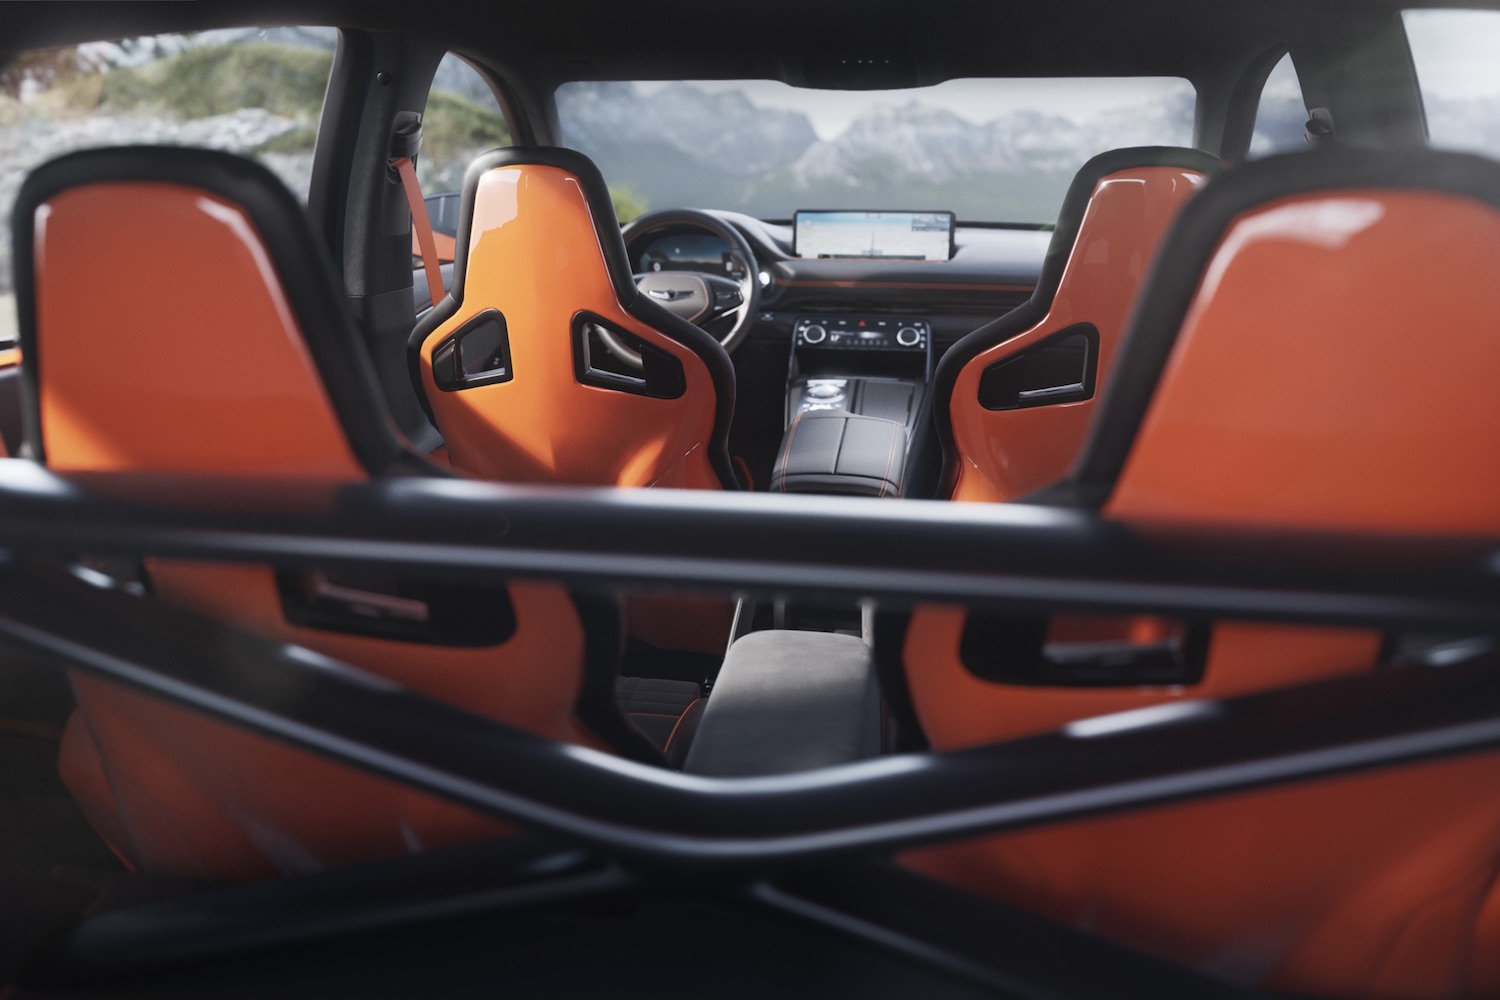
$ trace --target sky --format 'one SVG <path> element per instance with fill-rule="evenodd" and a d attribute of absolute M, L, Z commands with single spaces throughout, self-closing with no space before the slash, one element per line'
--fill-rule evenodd
<path fill-rule="evenodd" d="M 1163 77 L 1116 79 L 956 80 L 920 90 L 872 91 L 820 91 L 797 88 L 775 81 L 696 81 L 694 85 L 710 93 L 741 89 L 755 105 L 805 112 L 820 139 L 835 139 L 860 112 L 875 105 L 903 105 L 920 97 L 922 104 L 945 107 L 975 124 L 982 124 L 1013 110 L 1029 108 L 1081 121 L 1102 110 L 1153 103 L 1188 84 L 1181 79 Z M 1422 88 L 1429 94 L 1451 98 L 1500 95 L 1500 11 L 1419 10 L 1404 12 L 1407 30 Z M 667 84 L 640 84 L 648 93 Z"/>
<path fill-rule="evenodd" d="M 804 112 L 820 139 L 833 140 L 865 109 L 882 105 L 902 106 L 918 98 L 926 106 L 943 107 L 976 124 L 983 124 L 1014 110 L 1032 109 L 1081 121 L 1102 110 L 1157 102 L 1192 85 L 1177 77 L 1113 79 L 956 80 L 917 90 L 871 91 L 826 91 L 798 88 L 776 81 L 695 81 L 692 85 L 709 92 L 742 91 L 755 105 Z M 667 84 L 640 84 L 647 93 Z"/>
<path fill-rule="evenodd" d="M 1500 11 L 1408 10 L 1403 15 L 1421 86 L 1424 91 L 1442 97 L 1457 98 L 1500 95 Z"/>

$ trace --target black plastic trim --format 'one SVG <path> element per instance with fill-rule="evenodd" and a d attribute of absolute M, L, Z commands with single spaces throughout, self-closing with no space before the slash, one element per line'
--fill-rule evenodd
<path fill-rule="evenodd" d="M 23 381 L 20 364 L 0 369 L 0 442 L 4 445 L 7 456 L 19 454 L 24 441 L 22 433 L 23 411 Z"/>
<path fill-rule="evenodd" d="M 23 420 L 30 457 L 45 462 L 39 410 L 38 372 L 46 357 L 37 340 L 33 249 L 35 211 L 65 189 L 101 182 L 122 181 L 162 182 L 208 191 L 244 209 L 263 242 L 353 453 L 372 476 L 389 472 L 405 450 L 393 432 L 392 417 L 339 291 L 340 285 L 329 254 L 312 229 L 305 212 L 282 182 L 265 168 L 242 157 L 207 149 L 144 146 L 88 150 L 70 154 L 37 167 L 22 185 L 12 217 L 17 306 L 23 355 Z"/>
<path fill-rule="evenodd" d="M 1321 191 L 1369 188 L 1436 191 L 1479 200 L 1500 210 L 1500 164 L 1480 156 L 1454 152 L 1402 149 L 1365 150 L 1333 146 L 1276 156 L 1243 164 L 1216 179 L 1186 205 L 1165 239 L 1128 324 L 1089 437 L 1069 480 L 1037 497 L 1052 502 L 1070 502 L 1089 507 L 1103 506 L 1114 489 L 1200 282 L 1201 275 L 1226 230 L 1237 216 L 1276 198 Z"/>
<path fill-rule="evenodd" d="M 442 391 L 460 391 L 480 386 L 511 381 L 515 376 L 508 334 L 508 327 L 504 315 L 498 310 L 491 308 L 477 313 L 435 347 L 433 353 L 434 384 Z M 474 373 L 464 371 L 462 341 L 481 327 L 492 323 L 499 326 L 499 353 L 505 363 L 498 367 Z"/>
<path fill-rule="evenodd" d="M 981 375 L 978 390 L 978 403 L 988 410 L 1009 410 L 1076 402 L 1092 398 L 1094 394 L 1099 350 L 1099 331 L 1092 323 L 1079 323 L 1065 328 L 1035 344 L 987 367 Z M 1081 336 L 1087 341 L 1079 381 L 1039 390 L 1021 390 L 1012 401 L 1008 396 L 1003 400 L 996 397 L 992 382 L 1005 367 L 1019 363 L 1036 352 L 1040 352 L 1065 340 Z"/>
<path fill-rule="evenodd" d="M 1136 687 L 1144 685 L 1192 685 L 1202 679 L 1208 653 L 1210 628 L 1202 623 L 1188 626 L 1180 643 L 1136 644 L 1127 642 L 1082 644 L 1072 656 L 1049 652 L 1046 640 L 1051 619 L 1043 616 L 969 613 L 960 638 L 959 657 L 966 670 L 979 679 L 998 684 L 1053 687 Z"/>
<path fill-rule="evenodd" d="M 665 754 L 639 729 L 630 723 L 620 704 L 617 688 L 625 641 L 623 617 L 619 602 L 613 596 L 576 591 L 570 595 L 581 619 L 588 638 L 583 675 L 575 710 L 581 722 L 625 758 L 660 767 L 668 766 Z"/>
<path fill-rule="evenodd" d="M 580 384 L 609 390 L 662 399 L 680 399 L 686 392 L 685 370 L 677 358 L 596 314 L 584 311 L 574 315 L 572 326 L 575 377 Z M 588 344 L 589 326 L 597 326 L 609 332 L 640 355 L 643 369 L 639 376 L 623 374 L 597 368 L 591 363 L 592 351 Z"/>
<path fill-rule="evenodd" d="M 292 624 L 308 628 L 427 645 L 481 648 L 502 645 L 515 634 L 517 624 L 508 589 L 502 584 L 480 585 L 470 583 L 457 586 L 433 579 L 407 576 L 384 578 L 361 575 L 331 575 L 281 571 L 275 577 L 283 615 Z M 384 596 L 425 606 L 425 614 L 416 619 L 379 613 L 379 603 Z M 339 588 L 330 594 L 326 587 Z"/>
<path fill-rule="evenodd" d="M 904 650 L 910 615 L 887 612 L 876 612 L 872 640 L 875 669 L 887 713 L 895 728 L 893 744 L 897 752 L 927 751 L 931 747 L 912 701 L 906 675 Z"/>
<path fill-rule="evenodd" d="M 374 72 L 373 47 L 368 33 L 348 28 L 340 28 L 318 127 L 318 135 L 309 187 L 308 214 L 314 227 L 320 234 L 336 265 L 342 265 L 344 245 L 344 218 L 349 199 L 350 176 L 356 152 L 358 127 L 362 115 L 368 83 Z"/>

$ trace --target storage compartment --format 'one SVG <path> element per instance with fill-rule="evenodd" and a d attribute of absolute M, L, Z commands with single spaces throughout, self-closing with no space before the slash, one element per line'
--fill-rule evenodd
<path fill-rule="evenodd" d="M 683 768 L 690 773 L 715 776 L 744 776 L 794 773 L 872 758 L 881 753 L 881 700 L 870 647 L 860 638 L 833 633 L 778 630 L 752 633 L 737 640 L 729 649 Z"/>
<path fill-rule="evenodd" d="M 907 433 L 903 423 L 840 411 L 809 411 L 798 414 L 786 432 L 773 472 L 770 487 L 772 492 L 804 492 L 886 497 L 902 496 Z"/>

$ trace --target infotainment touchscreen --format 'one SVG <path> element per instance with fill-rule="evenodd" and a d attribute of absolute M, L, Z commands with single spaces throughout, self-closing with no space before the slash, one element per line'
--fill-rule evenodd
<path fill-rule="evenodd" d="M 794 218 L 794 253 L 804 258 L 916 260 L 947 260 L 951 257 L 954 216 L 951 212 L 872 211 L 797 211 Z"/>

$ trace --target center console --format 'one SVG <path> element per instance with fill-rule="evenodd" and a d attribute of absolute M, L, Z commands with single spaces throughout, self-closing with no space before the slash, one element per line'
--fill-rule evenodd
<path fill-rule="evenodd" d="M 910 427 L 922 398 L 931 368 L 932 337 L 929 324 L 921 318 L 880 316 L 821 316 L 797 318 L 793 327 L 793 345 L 788 376 L 787 421 L 789 425 L 799 412 L 838 410 L 896 421 Z"/>
<path fill-rule="evenodd" d="M 773 473 L 771 488 L 776 491 L 835 493 L 878 496 L 901 496 L 903 472 L 911 431 L 924 398 L 932 366 L 932 331 L 921 317 L 881 315 L 803 316 L 794 321 L 786 404 L 787 431 Z"/>

